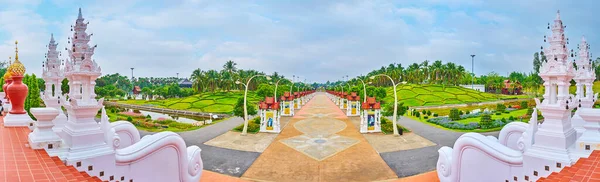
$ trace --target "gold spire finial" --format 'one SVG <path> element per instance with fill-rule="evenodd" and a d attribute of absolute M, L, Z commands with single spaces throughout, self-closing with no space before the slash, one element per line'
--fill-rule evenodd
<path fill-rule="evenodd" d="M 15 41 L 15 62 L 9 66 L 8 70 L 7 71 L 11 73 L 12 76 L 23 76 L 25 72 L 25 68 L 23 64 L 19 61 L 18 56 L 18 41 Z"/>
<path fill-rule="evenodd" d="M 15 61 L 18 61 L 18 41 L 15 41 Z"/>

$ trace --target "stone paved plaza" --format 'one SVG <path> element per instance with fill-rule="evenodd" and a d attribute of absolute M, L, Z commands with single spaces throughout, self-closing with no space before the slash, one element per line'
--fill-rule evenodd
<path fill-rule="evenodd" d="M 212 179 L 216 179 L 236 177 L 251 181 L 338 181 L 343 178 L 347 181 L 386 181 L 390 180 L 411 181 L 419 180 L 428 181 L 437 181 L 435 169 L 438 154 L 437 150 L 443 146 L 453 146 L 455 140 L 464 133 L 445 130 L 433 127 L 406 117 L 401 117 L 398 123 L 412 131 L 397 137 L 380 133 L 360 134 L 357 127 L 360 121 L 359 117 L 348 117 L 331 101 L 322 93 L 317 93 L 314 98 L 299 110 L 294 117 L 282 117 L 281 124 L 283 128 L 281 134 L 263 133 L 250 134 L 243 136 L 230 130 L 244 121 L 240 118 L 231 118 L 216 124 L 192 131 L 180 133 L 188 145 L 196 145 L 201 146 L 205 169 L 212 172 L 207 174 Z M 498 132 L 491 132 L 484 135 L 498 136 Z M 141 131 L 143 136 L 151 133 Z"/>

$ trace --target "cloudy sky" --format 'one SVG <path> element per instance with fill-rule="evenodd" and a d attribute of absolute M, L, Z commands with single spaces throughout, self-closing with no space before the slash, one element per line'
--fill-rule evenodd
<path fill-rule="evenodd" d="M 238 63 L 238 68 L 259 70 L 269 73 L 276 71 L 286 76 L 297 75 L 309 81 L 336 81 L 347 75 L 351 77 L 365 74 L 372 70 L 391 63 L 409 64 L 426 60 L 453 61 L 471 70 L 470 54 L 475 54 L 475 73 L 479 75 L 495 71 L 502 74 L 512 71 L 530 72 L 533 55 L 544 44 L 543 36 L 550 33 L 545 26 L 555 18 L 556 10 L 560 10 L 573 49 L 584 34 L 591 45 L 592 53 L 598 52 L 600 21 L 592 11 L 600 5 L 600 1 L 590 0 L 573 1 L 533 0 L 515 0 L 493 1 L 471 0 L 365 1 L 298 1 L 294 0 L 252 1 L 223 0 L 219 1 L 185 0 L 156 1 L 126 0 L 81 1 L 77 0 L 0 0 L 0 61 L 14 55 L 14 41 L 19 39 L 20 59 L 31 73 L 40 74 L 46 46 L 52 32 L 59 43 L 59 47 L 63 50 L 77 15 L 77 8 L 82 7 L 84 18 L 90 22 L 87 33 L 94 33 L 92 44 L 98 44 L 94 58 L 102 66 L 103 74 L 116 73 L 130 75 L 130 68 L 135 67 L 135 77 L 160 77 L 173 76 L 188 77 L 193 69 L 220 69 L 228 59 Z"/>

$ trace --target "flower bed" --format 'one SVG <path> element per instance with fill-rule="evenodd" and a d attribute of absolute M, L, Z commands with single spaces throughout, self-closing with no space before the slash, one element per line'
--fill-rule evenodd
<path fill-rule="evenodd" d="M 248 122 L 247 131 L 249 133 L 256 133 L 260 131 L 260 117 L 256 117 Z M 242 132 L 243 130 L 244 124 L 242 123 L 243 124 L 239 125 L 233 129 L 233 131 Z"/>
<path fill-rule="evenodd" d="M 144 116 L 140 113 L 131 112 L 127 111 L 129 112 L 119 112 L 118 114 L 129 116 L 134 117 L 142 117 Z"/>
<path fill-rule="evenodd" d="M 485 129 L 496 128 L 501 127 L 513 121 L 509 120 L 496 119 L 488 126 L 482 126 L 477 122 L 473 122 L 466 124 L 464 124 L 459 122 L 453 121 L 448 117 L 438 117 L 436 118 L 432 118 L 427 120 L 427 122 L 436 124 L 446 128 L 453 129 L 466 130 Z"/>
<path fill-rule="evenodd" d="M 384 134 L 393 134 L 393 122 L 384 117 L 382 117 L 381 120 L 381 129 Z M 404 133 L 412 132 L 410 130 L 404 127 L 397 123 L 398 131 L 402 130 L 403 134 Z"/>

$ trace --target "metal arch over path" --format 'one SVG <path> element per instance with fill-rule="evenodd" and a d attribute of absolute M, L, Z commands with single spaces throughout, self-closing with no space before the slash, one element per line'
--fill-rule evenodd
<path fill-rule="evenodd" d="M 124 108 L 141 110 L 169 114 L 173 114 L 177 115 L 186 116 L 198 117 L 209 118 L 210 114 L 208 113 L 189 111 L 183 110 L 179 110 L 160 108 L 149 106 L 135 105 L 131 104 L 127 104 L 112 102 L 104 102 L 105 105 L 115 106 Z M 218 118 L 224 118 L 229 117 L 232 115 L 224 114 L 211 114 L 220 117 Z"/>

